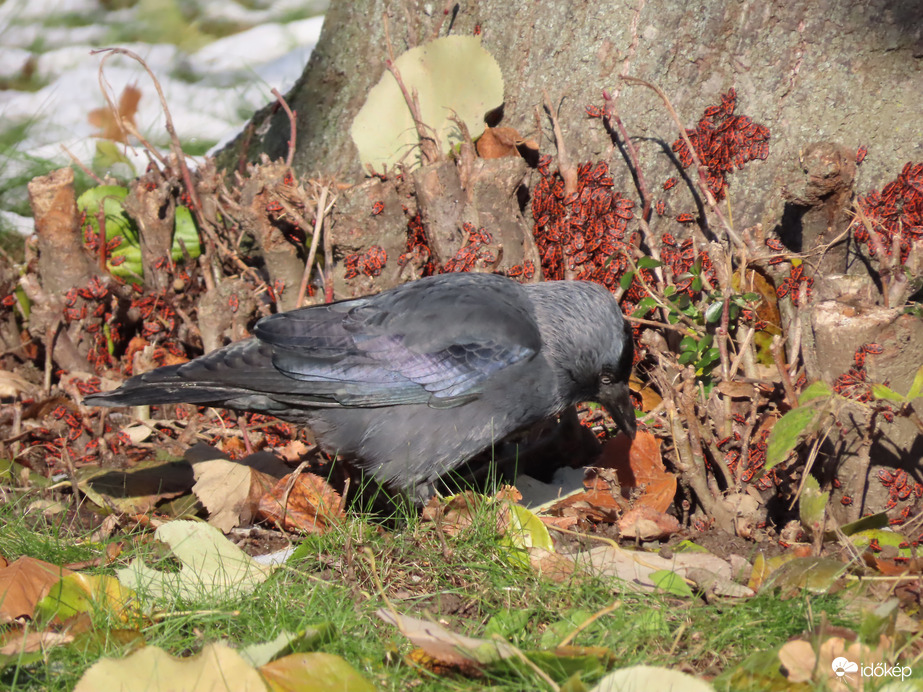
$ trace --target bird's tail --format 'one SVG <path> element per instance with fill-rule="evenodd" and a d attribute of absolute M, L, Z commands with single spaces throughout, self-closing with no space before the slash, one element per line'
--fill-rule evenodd
<path fill-rule="evenodd" d="M 87 395 L 83 401 L 84 405 L 113 407 L 128 406 L 174 404 L 178 403 L 209 404 L 226 400 L 240 391 L 222 384 L 190 381 L 179 376 L 177 372 L 181 365 L 162 367 L 144 374 L 132 377 L 115 390 Z"/>

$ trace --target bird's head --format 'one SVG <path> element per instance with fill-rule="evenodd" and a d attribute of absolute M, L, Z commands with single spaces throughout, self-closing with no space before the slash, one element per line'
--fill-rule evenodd
<path fill-rule="evenodd" d="M 595 385 L 596 391 L 590 398 L 603 406 L 623 432 L 633 439 L 636 432 L 636 419 L 633 405 L 630 398 L 628 382 L 632 365 L 634 349 L 630 330 L 625 323 L 625 335 L 620 344 L 613 348 L 611 353 L 597 373 Z"/>

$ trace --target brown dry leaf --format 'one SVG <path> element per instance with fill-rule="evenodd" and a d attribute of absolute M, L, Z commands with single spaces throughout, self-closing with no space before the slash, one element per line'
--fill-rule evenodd
<path fill-rule="evenodd" d="M 119 124 L 119 120 L 109 107 L 105 106 L 91 111 L 88 116 L 88 120 L 92 126 L 99 128 L 99 132 L 94 133 L 94 137 L 111 140 L 128 144 L 129 133 Z M 127 85 L 123 90 L 119 98 L 118 113 L 122 121 L 136 126 L 135 119 L 137 109 L 141 96 L 141 91 L 135 85 Z"/>
<path fill-rule="evenodd" d="M 72 642 L 75 636 L 73 632 L 60 633 L 51 631 L 30 631 L 26 632 L 10 631 L 0 642 L 0 656 L 16 656 L 22 654 L 41 651 Z"/>
<path fill-rule="evenodd" d="M 572 577 L 576 567 L 572 559 L 561 554 L 536 547 L 528 549 L 530 564 L 538 574 L 555 582 L 560 583 L 567 581 Z"/>
<path fill-rule="evenodd" d="M 271 489 L 277 480 L 246 465 L 220 458 L 196 463 L 193 467 L 196 483 L 191 490 L 208 511 L 208 522 L 225 533 L 242 524 L 250 523 L 259 505 L 261 497 Z"/>
<path fill-rule="evenodd" d="M 559 528 L 567 530 L 572 530 L 577 524 L 579 520 L 577 516 L 570 515 L 558 516 L 550 516 L 542 515 L 538 517 L 545 525 L 554 528 Z"/>
<path fill-rule="evenodd" d="M 6 624 L 20 617 L 32 617 L 36 604 L 49 592 L 50 588 L 65 576 L 74 573 L 70 570 L 41 560 L 23 556 L 0 570 L 0 624 Z"/>
<path fill-rule="evenodd" d="M 762 298 L 761 302 L 756 305 L 755 309 L 758 319 L 767 321 L 773 328 L 772 333 L 779 333 L 779 327 L 781 320 L 778 305 L 778 297 L 775 289 L 766 277 L 751 268 L 746 273 L 744 281 L 740 280 L 740 272 L 735 272 L 732 278 L 732 287 L 742 293 L 756 293 Z"/>
<path fill-rule="evenodd" d="M 6 370 L 0 370 L 0 398 L 10 399 L 18 397 L 21 394 L 32 395 L 38 391 L 39 387 L 29 382 L 19 375 Z"/>
<path fill-rule="evenodd" d="M 301 473 L 294 478 L 294 482 L 288 495 L 287 504 L 283 507 L 286 492 L 294 474 L 289 474 L 277 482 L 271 490 L 263 495 L 259 502 L 258 511 L 259 517 L 268 521 L 281 524 L 285 530 L 311 533 L 324 533 L 330 525 L 345 518 L 341 497 L 322 477 L 309 473 Z"/>
<path fill-rule="evenodd" d="M 625 513 L 617 523 L 621 536 L 626 538 L 647 541 L 664 539 L 679 531 L 681 527 L 676 517 L 658 511 L 647 505 L 642 505 Z"/>
<path fill-rule="evenodd" d="M 638 488 L 643 490 L 642 494 L 633 499 L 634 506 L 646 505 L 660 512 L 664 512 L 672 505 L 677 489 L 677 477 L 665 469 L 660 452 L 660 442 L 652 434 L 640 430 L 633 441 L 625 435 L 620 435 L 606 443 L 596 465 L 602 467 L 615 469 L 623 492 Z"/>
<path fill-rule="evenodd" d="M 635 376 L 631 375 L 629 381 L 629 388 L 641 397 L 642 404 L 641 407 L 642 412 L 648 413 L 660 405 L 662 401 L 662 397 L 651 387 L 650 383 L 645 383 Z"/>
<path fill-rule="evenodd" d="M 521 141 L 521 136 L 514 128 L 504 127 L 491 128 L 487 127 L 476 143 L 477 152 L 480 157 L 486 159 L 492 159 L 519 155 L 516 144 Z"/>
<path fill-rule="evenodd" d="M 923 560 L 917 559 L 883 557 L 870 550 L 866 550 L 863 554 L 863 558 L 866 563 L 880 572 L 883 576 L 906 576 L 909 578 L 915 575 L 919 575 L 923 569 Z"/>
<path fill-rule="evenodd" d="M 721 381 L 714 388 L 723 395 L 732 398 L 737 398 L 749 400 L 755 399 L 757 394 L 756 386 L 750 383 L 734 381 Z"/>
<path fill-rule="evenodd" d="M 573 518 L 574 522 L 612 523 L 617 519 L 623 508 L 624 502 L 620 496 L 620 488 L 617 478 L 610 469 L 587 468 L 584 481 L 585 491 L 574 493 L 563 498 L 548 509 L 548 513 L 560 517 Z M 612 474 L 611 478 L 607 478 L 605 474 Z"/>
<path fill-rule="evenodd" d="M 313 448 L 300 440 L 292 440 L 281 447 L 275 448 L 275 452 L 285 461 L 298 462 Z"/>
<path fill-rule="evenodd" d="M 811 644 L 803 640 L 793 640 L 783 645 L 778 654 L 780 661 L 785 669 L 787 679 L 794 683 L 808 682 L 812 679 L 817 663 L 817 657 Z"/>
<path fill-rule="evenodd" d="M 589 559 L 589 566 L 603 576 L 613 576 L 631 583 L 643 590 L 651 591 L 657 588 L 650 574 L 660 570 L 669 570 L 684 578 L 688 578 L 691 570 L 706 570 L 714 575 L 718 582 L 722 583 L 733 580 L 733 569 L 729 562 L 709 553 L 693 552 L 675 553 L 669 560 L 657 554 L 611 547 L 607 545 L 592 549 L 581 556 Z M 751 589 L 734 595 L 753 595 Z M 702 575 L 701 571 L 696 574 L 701 579 Z"/>
<path fill-rule="evenodd" d="M 415 646 L 440 663 L 465 669 L 478 669 L 483 666 L 503 659 L 518 656 L 516 648 L 504 641 L 473 638 L 455 633 L 434 622 L 400 614 L 383 608 L 375 612 L 379 618 L 394 626 Z"/>
<path fill-rule="evenodd" d="M 434 496 L 423 509 L 423 518 L 434 523 L 438 523 L 444 532 L 450 536 L 458 535 L 472 524 L 474 515 L 479 498 L 474 492 L 466 491 L 445 499 Z"/>

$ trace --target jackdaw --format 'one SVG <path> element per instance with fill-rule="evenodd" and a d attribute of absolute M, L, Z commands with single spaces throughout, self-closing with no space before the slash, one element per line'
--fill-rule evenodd
<path fill-rule="evenodd" d="M 603 405 L 621 429 L 633 437 L 637 427 L 627 385 L 633 357 L 632 340 L 616 300 L 602 285 L 581 281 L 555 281 L 524 285 L 498 274 L 452 273 L 424 278 L 372 296 L 307 307 L 266 317 L 255 323 L 255 336 L 222 348 L 184 364 L 167 366 L 133 377 L 116 390 L 87 396 L 85 404 L 108 406 L 187 403 L 263 413 L 310 427 L 322 448 L 350 460 L 385 485 L 411 494 L 517 431 L 560 414 L 578 402 L 593 401 Z"/>

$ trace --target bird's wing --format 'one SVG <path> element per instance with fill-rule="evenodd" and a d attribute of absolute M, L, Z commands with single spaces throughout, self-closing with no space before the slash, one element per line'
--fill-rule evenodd
<path fill-rule="evenodd" d="M 272 346 L 274 367 L 297 381 L 297 390 L 332 399 L 344 406 L 376 406 L 422 402 L 437 407 L 453 407 L 476 397 L 492 374 L 534 355 L 541 347 L 541 338 L 528 302 L 523 300 L 518 286 L 505 279 L 484 281 L 483 277 L 474 281 L 455 279 L 411 284 L 378 296 L 301 309 L 265 318 L 256 325 L 256 337 Z"/>

